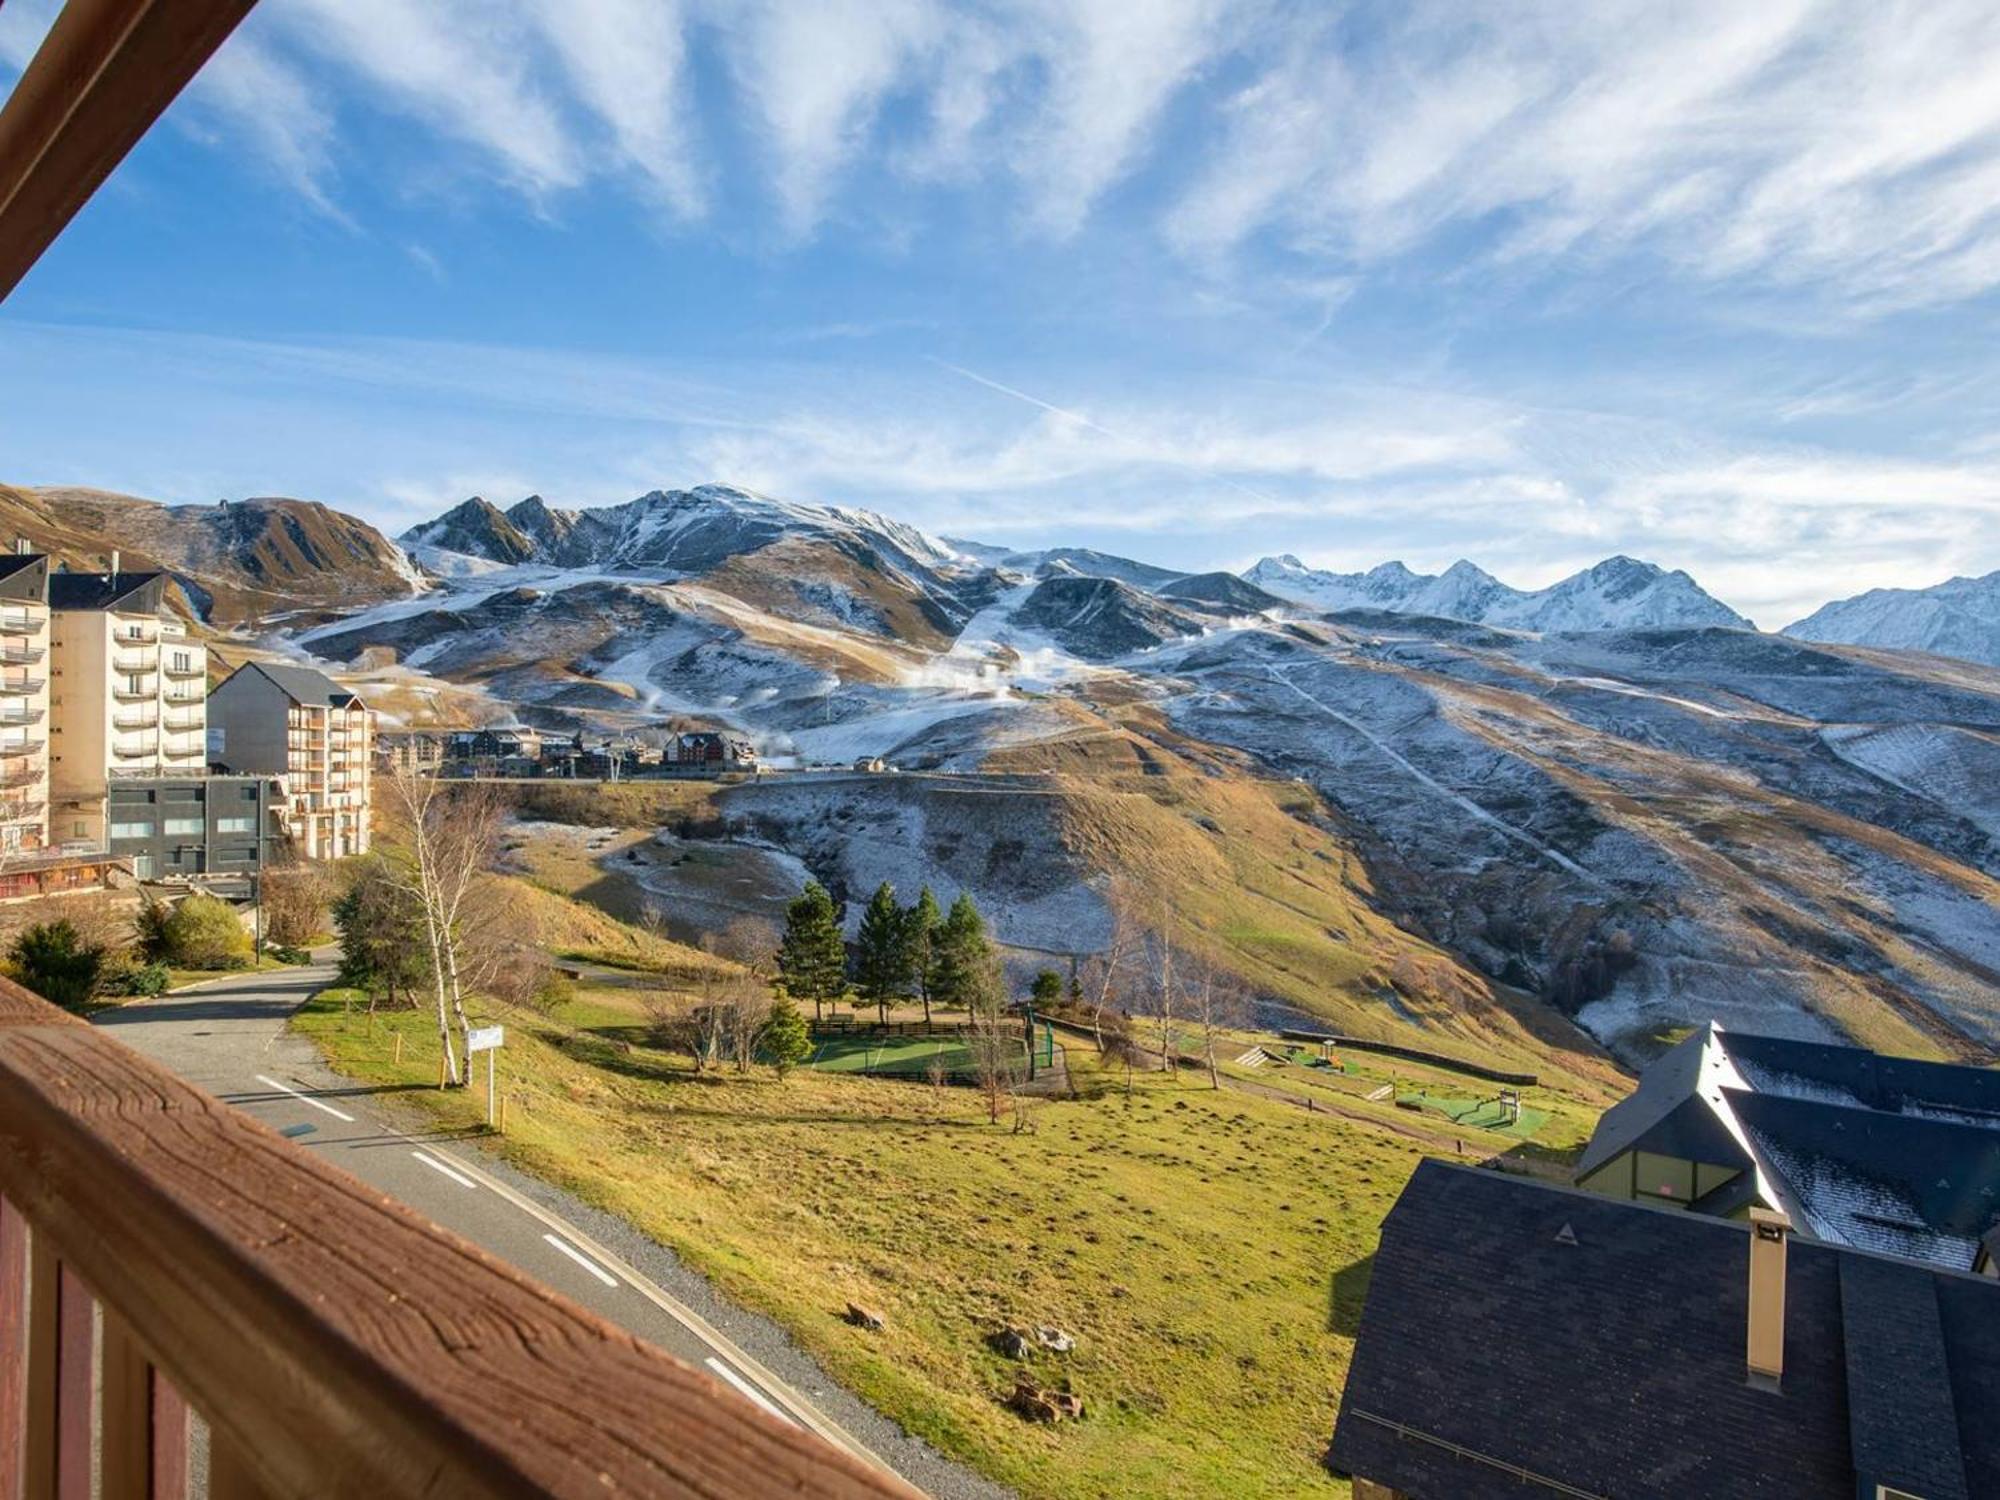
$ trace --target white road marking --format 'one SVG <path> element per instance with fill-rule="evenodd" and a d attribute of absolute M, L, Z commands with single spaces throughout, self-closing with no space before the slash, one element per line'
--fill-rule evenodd
<path fill-rule="evenodd" d="M 314 1098 L 300 1090 L 287 1085 L 265 1075 L 256 1075 L 258 1081 L 272 1088 L 292 1096 L 311 1106 L 345 1122 L 354 1123 L 356 1117 Z"/>
<path fill-rule="evenodd" d="M 469 1177 L 441 1161 L 421 1151 L 414 1150 L 410 1153 L 414 1158 L 467 1188 L 476 1188 L 477 1184 Z"/>
<path fill-rule="evenodd" d="M 546 1241 L 592 1274 L 608 1286 L 616 1286 L 620 1284 L 613 1276 L 555 1234 L 545 1233 L 543 1237 Z"/>
<path fill-rule="evenodd" d="M 792 1425 L 798 1425 L 796 1421 L 778 1407 L 759 1390 L 717 1358 L 709 1356 L 705 1362 L 709 1368 L 744 1395 L 772 1415 Z"/>

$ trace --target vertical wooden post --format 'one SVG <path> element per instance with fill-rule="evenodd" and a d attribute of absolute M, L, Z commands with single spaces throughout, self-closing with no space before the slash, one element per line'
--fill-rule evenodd
<path fill-rule="evenodd" d="M 26 1414 L 26 1380 L 28 1301 L 28 1229 L 25 1219 L 9 1202 L 0 1197 L 0 1494 L 20 1494 Z"/>
<path fill-rule="evenodd" d="M 120 1318 L 106 1308 L 102 1325 L 100 1405 L 100 1500 L 148 1500 L 151 1495 L 151 1401 L 149 1361 Z"/>
<path fill-rule="evenodd" d="M 29 1286 L 25 1405 L 21 1494 L 25 1500 L 47 1500 L 56 1493 L 56 1482 L 59 1265 L 52 1245 L 44 1235 L 30 1231 L 28 1238 Z"/>
<path fill-rule="evenodd" d="M 93 1296 L 66 1263 L 59 1268 L 56 1483 L 59 1500 L 91 1500 L 92 1487 L 95 1312 Z"/>
<path fill-rule="evenodd" d="M 186 1500 L 189 1492 L 189 1410 L 181 1394 L 156 1367 L 149 1370 L 151 1494 L 154 1500 Z"/>
<path fill-rule="evenodd" d="M 497 1096 L 496 1089 L 497 1067 L 496 1062 L 497 1048 L 488 1048 L 489 1067 L 488 1092 L 488 1117 L 487 1122 L 489 1129 L 495 1128 L 497 1121 Z"/>

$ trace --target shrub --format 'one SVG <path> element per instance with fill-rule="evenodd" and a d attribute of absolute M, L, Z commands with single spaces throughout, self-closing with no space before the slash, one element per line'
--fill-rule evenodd
<path fill-rule="evenodd" d="M 267 954 L 281 964 L 304 965 L 311 962 L 312 956 L 309 950 L 301 947 L 280 945 L 267 948 Z"/>
<path fill-rule="evenodd" d="M 323 865 L 296 863 L 272 868 L 263 875 L 259 893 L 264 907 L 264 929 L 269 942 L 281 948 L 303 949 L 327 926 L 329 906 L 335 894 L 333 876 Z"/>
<path fill-rule="evenodd" d="M 105 949 L 82 938 L 72 923 L 63 919 L 27 927 L 15 939 L 10 953 L 22 983 L 51 1002 L 72 1010 L 80 1010 L 98 993 L 104 967 Z"/>
<path fill-rule="evenodd" d="M 804 1018 L 796 1006 L 787 996 L 779 995 L 771 1004 L 762 1037 L 762 1053 L 781 1078 L 811 1055 L 812 1046 Z"/>
<path fill-rule="evenodd" d="M 165 919 L 161 931 L 166 960 L 184 967 L 208 969 L 229 969 L 247 966 L 251 958 L 251 942 L 235 910 L 229 903 L 203 892 L 187 896 Z"/>
<path fill-rule="evenodd" d="M 170 973 L 167 964 L 156 962 L 124 968 L 104 985 L 107 992 L 128 997 L 152 997 L 165 993 L 170 981 Z"/>

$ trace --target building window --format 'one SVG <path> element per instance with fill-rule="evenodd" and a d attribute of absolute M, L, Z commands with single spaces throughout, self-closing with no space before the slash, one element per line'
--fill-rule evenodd
<path fill-rule="evenodd" d="M 164 833 L 169 836 L 200 836 L 204 830 L 204 823 L 201 818 L 169 817 L 164 820 Z"/>
<path fill-rule="evenodd" d="M 155 825 L 151 820 L 139 821 L 113 822 L 110 826 L 110 836 L 114 839 L 142 839 L 154 837 Z M 80 822 L 76 826 L 81 837 L 83 826 Z"/>
<path fill-rule="evenodd" d="M 254 819 L 249 817 L 225 817 L 216 819 L 216 832 L 226 834 L 240 834 L 254 832 Z"/>

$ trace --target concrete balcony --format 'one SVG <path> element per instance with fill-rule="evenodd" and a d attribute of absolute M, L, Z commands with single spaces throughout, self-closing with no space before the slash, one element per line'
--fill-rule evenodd
<path fill-rule="evenodd" d="M 144 735 L 128 738 L 114 739 L 110 748 L 112 756 L 116 759 L 127 760 L 157 757 L 160 743 L 157 735 Z"/>
<path fill-rule="evenodd" d="M 112 723 L 115 730 L 130 731 L 155 728 L 160 720 L 157 705 L 149 703 L 142 706 L 114 711 Z"/>
<path fill-rule="evenodd" d="M 115 700 L 126 702 L 136 702 L 155 701 L 159 697 L 157 683 L 150 681 L 136 687 L 114 682 L 110 693 Z"/>
<path fill-rule="evenodd" d="M 0 697 L 0 727 L 29 726 L 40 723 L 47 716 L 44 709 L 25 706 Z"/>
<path fill-rule="evenodd" d="M 201 658 L 196 658 L 185 664 L 177 663 L 170 654 L 161 668 L 170 679 L 188 679 L 206 677 L 206 661 Z"/>
<path fill-rule="evenodd" d="M 33 696 L 42 692 L 47 686 L 47 679 L 42 677 L 23 677 L 14 679 L 0 678 L 0 696 Z"/>
<path fill-rule="evenodd" d="M 46 654 L 46 648 L 41 646 L 14 646 L 0 645 L 0 664 L 20 666 L 38 664 Z"/>
<path fill-rule="evenodd" d="M 0 635 L 34 636 L 43 633 L 47 624 L 47 617 L 36 613 L 16 610 L 0 610 Z"/>
<path fill-rule="evenodd" d="M 143 650 L 126 650 L 116 653 L 112 660 L 112 670 L 119 673 L 132 674 L 141 674 L 157 672 L 159 666 L 157 649 Z"/>

